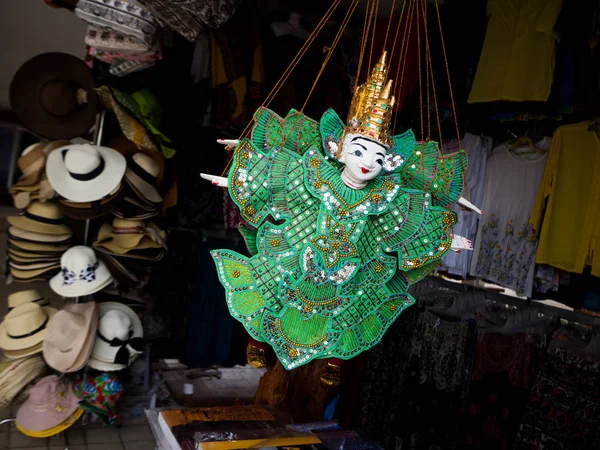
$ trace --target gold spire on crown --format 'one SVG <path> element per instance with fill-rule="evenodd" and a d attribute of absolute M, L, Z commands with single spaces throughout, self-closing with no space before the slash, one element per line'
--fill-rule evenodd
<path fill-rule="evenodd" d="M 377 141 L 387 145 L 391 145 L 390 132 L 390 125 L 392 112 L 395 99 L 391 94 L 392 80 L 387 80 L 388 70 L 386 59 L 388 52 L 384 51 L 379 61 L 375 66 L 364 84 L 356 88 L 350 108 L 346 133 L 358 134 Z"/>

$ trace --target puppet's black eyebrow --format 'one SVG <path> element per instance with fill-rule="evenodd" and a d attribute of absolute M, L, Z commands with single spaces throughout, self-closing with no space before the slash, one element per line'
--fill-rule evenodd
<path fill-rule="evenodd" d="M 379 156 L 385 157 L 385 155 L 383 153 L 379 152 L 377 152 L 376 155 L 381 155 Z"/>
<path fill-rule="evenodd" d="M 357 143 L 351 142 L 355 145 L 357 145 L 361 147 L 366 151 L 367 151 L 367 148 L 363 145 L 359 143 Z"/>
<path fill-rule="evenodd" d="M 367 138 L 363 136 L 357 136 L 353 138 L 352 137 L 351 143 L 352 143 L 356 140 L 361 139 L 374 143 L 382 147 L 387 150 L 387 147 L 383 144 L 375 140 Z"/>

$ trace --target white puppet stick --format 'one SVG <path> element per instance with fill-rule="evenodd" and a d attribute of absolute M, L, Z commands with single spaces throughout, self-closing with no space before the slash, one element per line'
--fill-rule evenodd
<path fill-rule="evenodd" d="M 483 212 L 469 201 L 463 197 L 460 197 L 457 203 L 462 206 L 475 212 L 478 214 L 482 215 L 484 213 Z"/>
<path fill-rule="evenodd" d="M 220 187 L 227 188 L 228 186 L 228 179 L 225 177 L 218 176 L 202 173 L 200 173 L 201 178 L 212 182 L 212 184 Z"/>
<path fill-rule="evenodd" d="M 456 252 L 460 252 L 462 250 L 473 250 L 472 244 L 471 240 L 466 238 L 459 235 L 453 234 L 453 239 L 451 245 L 451 250 Z"/>

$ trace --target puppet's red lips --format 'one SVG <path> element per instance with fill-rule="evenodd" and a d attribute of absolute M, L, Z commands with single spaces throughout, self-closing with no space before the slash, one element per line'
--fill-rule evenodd
<path fill-rule="evenodd" d="M 368 173 L 372 171 L 363 167 L 361 167 L 361 170 L 363 174 L 367 174 Z"/>

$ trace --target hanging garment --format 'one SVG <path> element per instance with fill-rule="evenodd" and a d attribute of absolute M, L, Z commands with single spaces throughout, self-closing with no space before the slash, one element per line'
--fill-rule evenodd
<path fill-rule="evenodd" d="M 531 218 L 531 222 L 535 230 L 540 233 L 536 262 L 553 266 L 571 272 L 582 273 L 585 265 L 592 265 L 592 275 L 600 276 L 600 243 L 598 227 L 600 219 L 600 140 L 595 132 L 587 131 L 589 121 L 560 127 L 555 134 L 547 165 Z"/>
<path fill-rule="evenodd" d="M 207 270 L 210 262 L 210 251 L 216 248 L 229 248 L 239 250 L 241 244 L 240 239 L 235 241 L 221 238 L 203 237 L 198 247 L 198 260 L 192 290 L 192 299 L 189 309 L 187 338 L 184 361 L 190 368 L 207 367 L 216 364 L 221 364 L 229 357 L 233 331 L 234 321 L 228 312 L 223 291 L 220 287 L 217 274 L 212 270 Z"/>
<path fill-rule="evenodd" d="M 236 10 L 239 0 L 141 0 L 152 12 L 158 21 L 164 29 L 179 33 L 187 39 L 192 42 L 196 40 L 206 27 L 214 29 L 221 27 L 232 17 Z"/>
<path fill-rule="evenodd" d="M 470 201 L 478 207 L 482 204 L 484 196 L 485 176 L 488 158 L 491 153 L 492 143 L 492 137 L 475 135 L 467 133 L 461 141 L 463 147 L 467 154 L 468 158 L 467 178 L 470 197 Z M 458 220 L 454 227 L 454 233 L 474 241 L 476 236 L 478 223 L 480 216 L 472 212 L 463 210 L 456 203 L 451 209 L 457 214 Z M 442 260 L 443 265 L 447 268 L 450 273 L 466 278 L 467 273 L 470 266 L 473 252 L 469 251 L 464 251 L 460 253 L 451 251 L 446 254 Z M 457 141 L 452 141 L 447 144 L 449 148 Z M 443 153 L 447 153 L 445 149 Z"/>
<path fill-rule="evenodd" d="M 97 27 L 104 31 L 111 30 L 115 32 L 120 38 L 120 40 L 127 40 L 133 37 L 136 41 L 145 43 L 149 47 L 154 46 L 159 38 L 160 34 L 160 30 L 153 16 L 149 10 L 141 4 L 135 0 L 79 0 L 74 13 L 82 20 L 90 25 Z"/>
<path fill-rule="evenodd" d="M 459 424 L 458 418 L 462 407 L 461 389 L 464 384 L 464 375 L 465 357 L 469 334 L 469 326 L 467 322 L 455 322 L 442 319 L 427 311 L 419 316 L 412 340 L 410 362 L 404 384 L 404 390 L 398 411 L 398 424 L 395 428 L 395 443 L 387 448 L 426 450 L 434 449 L 445 450 L 454 449 L 458 438 Z"/>
<path fill-rule="evenodd" d="M 469 103 L 487 102 L 503 100 L 508 101 L 547 101 L 553 80 L 556 41 L 558 37 L 553 34 L 553 29 L 562 5 L 562 0 L 488 0 L 489 23 L 484 45 L 469 99 Z"/>
<path fill-rule="evenodd" d="M 420 315 L 415 330 L 411 347 L 411 355 L 418 356 L 420 361 L 419 370 L 419 380 L 421 384 L 428 382 L 435 384 L 437 389 L 452 392 L 462 383 L 463 377 L 464 355 L 468 332 L 468 323 L 442 320 L 436 315 L 427 311 Z"/>
<path fill-rule="evenodd" d="M 600 440 L 598 426 L 600 419 L 600 360 L 582 357 L 560 347 L 556 347 L 542 365 L 531 388 L 522 422 L 519 428 L 515 450 L 579 450 L 600 448 Z"/>
<path fill-rule="evenodd" d="M 532 364 L 533 346 L 528 343 L 524 334 L 511 336 L 483 335 L 478 338 L 468 397 L 464 411 L 464 443 L 462 448 L 501 450 L 512 448 L 525 406 Z"/>
<path fill-rule="evenodd" d="M 484 213 L 480 220 L 472 258 L 470 273 L 514 290 L 520 295 L 531 296 L 533 283 L 537 239 L 529 220 L 544 171 L 547 158 L 547 154 L 519 155 L 503 145 L 496 148 L 489 159 L 486 172 L 485 193 L 481 208 Z M 551 139 L 545 138 L 535 146 L 545 151 L 550 147 Z"/>
<path fill-rule="evenodd" d="M 372 348 L 368 353 L 368 359 L 361 382 L 361 387 L 358 396 L 356 412 L 359 430 L 366 435 L 380 443 L 384 448 L 394 448 L 397 432 L 403 425 L 401 419 L 403 410 L 406 406 L 403 401 L 406 394 L 406 380 L 408 376 L 408 369 L 414 325 L 417 321 L 420 313 L 417 307 L 407 309 L 388 330 L 380 344 Z"/>

